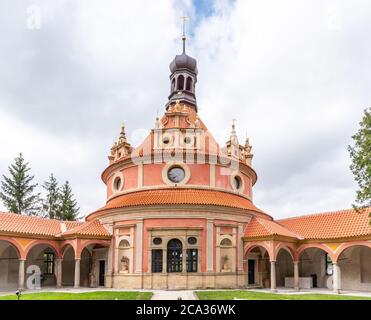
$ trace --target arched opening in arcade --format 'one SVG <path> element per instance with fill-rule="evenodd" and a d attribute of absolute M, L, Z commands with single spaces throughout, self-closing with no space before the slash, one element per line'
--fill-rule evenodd
<path fill-rule="evenodd" d="M 299 258 L 299 288 L 304 289 L 317 288 L 321 288 L 332 289 L 333 273 L 333 263 L 332 258 L 328 252 L 323 249 L 316 247 L 310 247 L 305 249 L 300 253 Z"/>
<path fill-rule="evenodd" d="M 339 290 L 348 290 L 371 291 L 371 244 L 366 245 L 358 245 L 350 246 L 344 249 L 340 254 L 337 260 L 337 264 L 339 268 L 340 277 Z"/>
<path fill-rule="evenodd" d="M 67 245 L 64 250 L 63 258 L 62 263 L 62 272 L 61 285 L 64 286 L 74 286 L 75 261 L 75 254 L 74 249 L 71 245 Z"/>
<path fill-rule="evenodd" d="M 75 257 L 75 251 L 71 245 L 67 245 L 64 252 L 62 264 L 62 286 L 87 287 L 91 287 L 104 286 L 105 284 L 106 265 L 107 255 L 107 248 L 100 244 L 93 243 L 86 246 L 81 250 L 80 256 L 77 260 Z"/>
<path fill-rule="evenodd" d="M 247 286 L 250 287 L 259 287 L 270 288 L 271 284 L 270 281 L 270 273 L 271 269 L 270 264 L 270 259 L 268 251 L 262 246 L 255 246 L 246 253 L 245 258 L 246 262 L 245 265 L 245 269 L 248 273 Z"/>
<path fill-rule="evenodd" d="M 19 270 L 19 254 L 17 248 L 13 244 L 9 242 L 4 240 L 0 240 L 0 290 L 10 290 L 18 288 Z"/>
<path fill-rule="evenodd" d="M 27 254 L 25 265 L 25 277 L 27 289 L 32 287 L 36 288 L 40 285 L 42 287 L 52 287 L 57 285 L 57 280 L 56 261 L 58 254 L 56 250 L 52 246 L 47 243 L 39 243 L 30 248 Z M 35 275 L 40 274 L 40 284 L 35 277 L 30 276 Z"/>
<path fill-rule="evenodd" d="M 288 248 L 281 248 L 278 252 L 276 259 L 276 279 L 277 287 L 294 287 L 294 262 L 291 254 Z"/>

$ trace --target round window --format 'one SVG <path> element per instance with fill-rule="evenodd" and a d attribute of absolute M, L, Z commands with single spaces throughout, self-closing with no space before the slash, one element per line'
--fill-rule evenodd
<path fill-rule="evenodd" d="M 121 187 L 122 183 L 122 181 L 120 177 L 116 177 L 114 180 L 113 185 L 115 191 L 119 191 Z"/>
<path fill-rule="evenodd" d="M 183 168 L 178 166 L 176 166 L 171 168 L 170 168 L 167 173 L 168 178 L 171 182 L 176 183 L 178 183 L 185 179 L 185 172 Z"/>
<path fill-rule="evenodd" d="M 188 239 L 188 243 L 191 245 L 193 245 L 197 243 L 197 238 L 195 237 L 189 237 Z"/>
<path fill-rule="evenodd" d="M 235 176 L 233 179 L 233 186 L 235 190 L 240 190 L 242 186 L 242 181 L 240 177 L 239 176 Z"/>
<path fill-rule="evenodd" d="M 160 238 L 155 238 L 154 237 L 153 242 L 155 245 L 160 245 L 162 243 L 162 239 Z"/>
<path fill-rule="evenodd" d="M 163 140 L 164 145 L 165 144 L 169 144 L 170 140 L 169 137 L 164 137 Z"/>
<path fill-rule="evenodd" d="M 191 137 L 185 137 L 184 140 L 185 145 L 186 144 L 190 144 L 192 141 Z"/>

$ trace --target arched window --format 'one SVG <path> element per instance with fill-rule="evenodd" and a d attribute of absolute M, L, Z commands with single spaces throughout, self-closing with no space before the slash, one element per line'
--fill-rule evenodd
<path fill-rule="evenodd" d="M 181 75 L 177 78 L 177 90 L 184 90 L 184 77 L 185 76 Z"/>
<path fill-rule="evenodd" d="M 182 249 L 182 244 L 180 240 L 176 239 L 173 239 L 168 242 L 167 249 L 167 272 L 182 272 L 182 256 L 183 258 Z"/>
<path fill-rule="evenodd" d="M 221 241 L 220 245 L 223 246 L 232 246 L 232 243 L 230 239 L 226 238 L 225 238 Z"/>
<path fill-rule="evenodd" d="M 119 246 L 119 247 L 123 248 L 127 248 L 130 247 L 130 242 L 129 244 L 128 240 L 124 239 L 120 241 Z"/>
<path fill-rule="evenodd" d="M 171 83 L 171 92 L 173 92 L 175 88 L 175 79 L 174 77 Z"/>
<path fill-rule="evenodd" d="M 186 83 L 186 90 L 188 91 L 192 91 L 192 78 L 190 77 L 188 77 Z"/>

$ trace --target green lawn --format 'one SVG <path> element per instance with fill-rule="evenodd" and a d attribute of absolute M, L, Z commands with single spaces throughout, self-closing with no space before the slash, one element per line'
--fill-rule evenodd
<path fill-rule="evenodd" d="M 20 300 L 149 300 L 153 294 L 150 292 L 129 292 L 100 291 L 95 292 L 74 293 L 56 292 L 29 293 L 23 293 Z M 0 296 L 0 300 L 16 300 L 17 298 L 15 294 L 12 295 Z"/>
<path fill-rule="evenodd" d="M 251 291 L 237 290 L 229 291 L 196 291 L 196 294 L 200 300 L 232 300 L 235 298 L 239 299 L 256 300 L 371 300 L 371 298 L 365 297 L 351 296 L 343 295 L 321 294 L 283 294 L 267 293 Z"/>

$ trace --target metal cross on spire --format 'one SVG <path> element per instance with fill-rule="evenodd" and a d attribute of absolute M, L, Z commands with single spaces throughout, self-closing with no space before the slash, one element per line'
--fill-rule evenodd
<path fill-rule="evenodd" d="M 189 17 L 185 16 L 182 16 L 181 18 L 183 21 L 183 32 L 182 36 L 183 46 L 183 53 L 185 53 L 185 49 L 186 33 L 185 35 L 186 31 L 186 23 L 188 19 L 189 21 Z"/>

